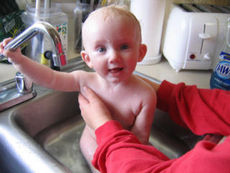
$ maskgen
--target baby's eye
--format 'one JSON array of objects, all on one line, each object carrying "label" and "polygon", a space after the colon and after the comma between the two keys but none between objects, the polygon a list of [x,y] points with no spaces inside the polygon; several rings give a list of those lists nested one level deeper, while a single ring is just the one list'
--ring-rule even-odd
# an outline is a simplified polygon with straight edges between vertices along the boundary
[{"label": "baby's eye", "polygon": [[124,45],[121,45],[120,49],[123,50],[128,49],[130,47],[126,44],[122,44]]},{"label": "baby's eye", "polygon": [[100,47],[96,49],[98,50],[97,51],[101,53],[106,51],[106,48],[104,47]]}]

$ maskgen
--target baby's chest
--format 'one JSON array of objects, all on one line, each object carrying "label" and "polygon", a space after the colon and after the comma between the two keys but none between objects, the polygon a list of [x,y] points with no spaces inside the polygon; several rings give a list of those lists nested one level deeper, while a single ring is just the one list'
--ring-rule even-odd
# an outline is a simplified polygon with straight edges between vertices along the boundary
[{"label": "baby's chest", "polygon": [[112,99],[111,98],[107,100],[107,104],[111,113],[113,117],[113,119],[117,120],[122,124],[124,128],[129,129],[134,124],[136,117],[140,111],[141,107],[140,108],[140,104],[137,100],[137,99],[132,98]]}]

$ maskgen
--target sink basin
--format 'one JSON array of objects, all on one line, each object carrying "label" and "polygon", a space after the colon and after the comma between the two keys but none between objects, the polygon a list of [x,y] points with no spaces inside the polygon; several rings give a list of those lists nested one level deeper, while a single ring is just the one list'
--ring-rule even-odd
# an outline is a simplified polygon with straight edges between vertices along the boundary
[{"label": "sink basin", "polygon": [[[84,122],[81,118],[77,100],[78,94],[77,92],[59,92],[36,86],[37,96],[33,99],[5,111],[0,114],[0,158],[1,168],[0,172],[23,172],[23,173],[27,172],[34,173],[34,172],[55,173],[72,172],[89,173],[90,171],[79,149],[79,139],[84,126]],[[166,113],[156,109],[154,125],[152,127],[150,142],[153,145],[169,157],[171,158],[175,158],[180,156],[192,148],[196,141],[200,139],[200,137],[194,135],[189,131],[174,124]]]}]

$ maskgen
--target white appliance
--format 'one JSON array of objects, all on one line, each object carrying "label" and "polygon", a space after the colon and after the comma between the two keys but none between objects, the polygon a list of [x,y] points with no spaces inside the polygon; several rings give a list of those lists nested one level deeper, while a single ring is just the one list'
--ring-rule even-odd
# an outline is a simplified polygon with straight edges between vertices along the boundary
[{"label": "white appliance", "polygon": [[203,69],[207,70],[213,68],[217,61],[219,52],[223,47],[225,40],[225,36],[227,29],[227,20],[230,16],[230,7],[227,7],[208,5],[183,4],[173,5],[173,6],[169,15],[167,26],[166,28],[163,46],[163,52],[164,56],[168,61],[171,66],[177,71],[179,71],[182,69]]},{"label": "white appliance", "polygon": [[157,63],[161,60],[162,55],[160,51],[161,39],[163,24],[165,9],[165,4],[166,0],[131,0],[130,9],[131,12],[136,16],[140,23],[141,27],[142,38],[142,42],[147,45],[147,52],[143,60],[137,64],[145,65],[149,65]]}]

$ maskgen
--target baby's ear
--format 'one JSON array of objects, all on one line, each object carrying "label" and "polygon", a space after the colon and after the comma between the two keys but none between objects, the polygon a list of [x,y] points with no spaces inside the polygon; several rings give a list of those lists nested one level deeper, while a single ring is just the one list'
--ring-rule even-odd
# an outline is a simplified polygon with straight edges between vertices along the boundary
[{"label": "baby's ear", "polygon": [[82,50],[81,52],[81,56],[84,62],[91,68],[93,68],[93,66],[91,62],[91,60],[88,54],[85,50]]},{"label": "baby's ear", "polygon": [[139,53],[138,62],[141,62],[145,56],[147,51],[147,46],[145,44],[141,44],[139,48]]}]

